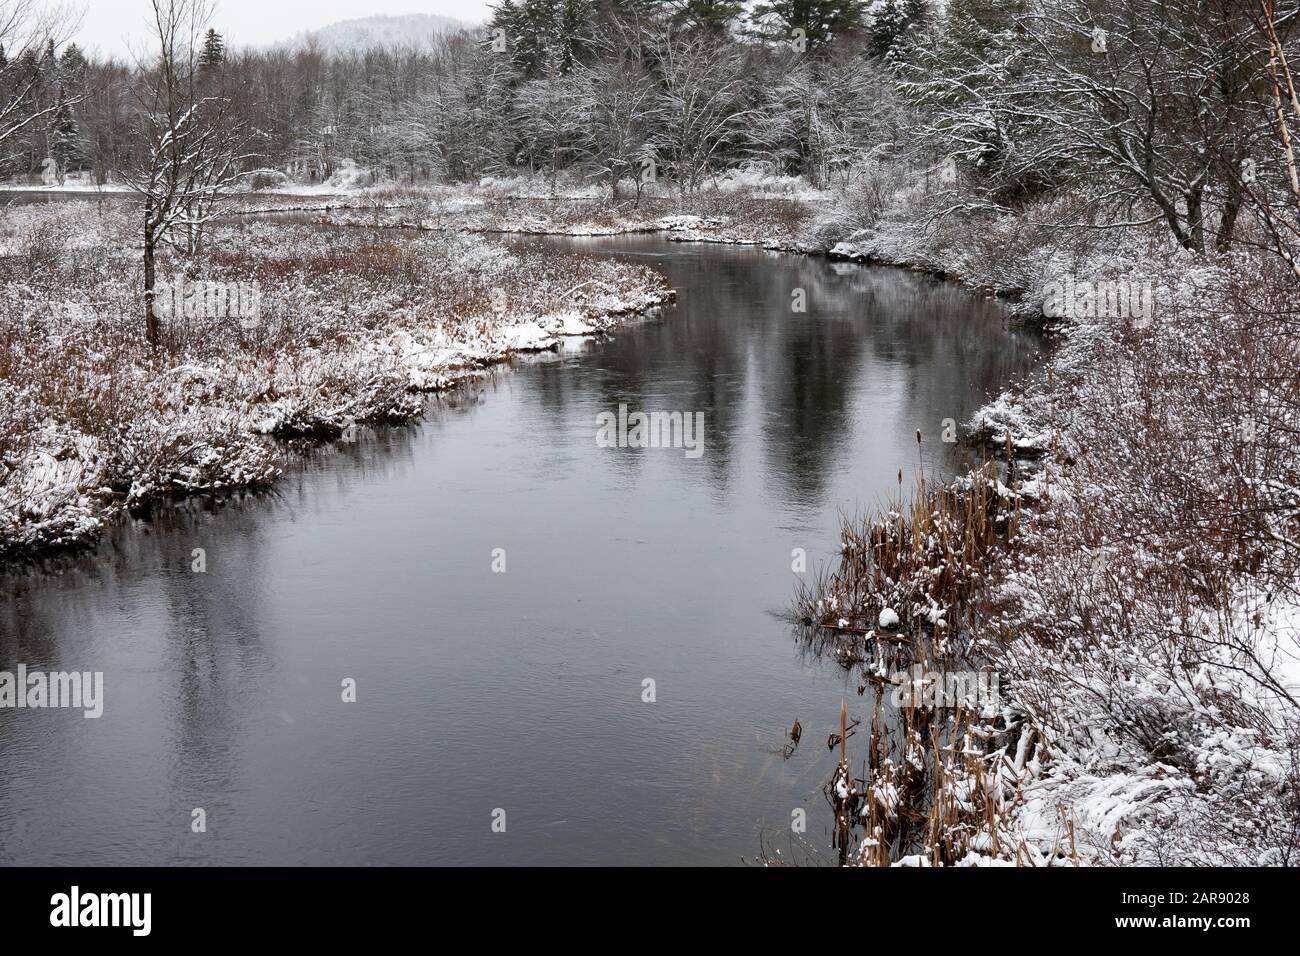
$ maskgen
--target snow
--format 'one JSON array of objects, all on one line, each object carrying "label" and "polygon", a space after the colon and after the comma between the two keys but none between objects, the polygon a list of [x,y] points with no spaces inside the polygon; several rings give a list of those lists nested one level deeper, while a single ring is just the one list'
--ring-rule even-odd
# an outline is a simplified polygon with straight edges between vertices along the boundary
[{"label": "snow", "polygon": [[554,335],[535,320],[514,325],[502,331],[499,340],[506,349],[513,351],[540,351],[555,347]]},{"label": "snow", "polygon": [[[1263,382],[1293,381],[1300,350],[1294,327],[1267,317],[1295,314],[1293,298],[1266,299],[1273,284],[1246,252],[1218,263],[1191,257],[1157,228],[1113,231],[1090,243],[1078,237],[1067,255],[1056,238],[1032,225],[1065,219],[1054,199],[1026,211],[950,217],[919,230],[926,213],[921,193],[904,188],[868,227],[827,243],[831,259],[890,263],[940,274],[981,293],[1005,296],[1013,315],[1041,321],[1044,285],[1057,279],[1098,284],[1118,281],[1155,292],[1149,323],[1120,315],[1072,315],[1054,327],[1054,346],[1042,373],[993,397],[962,425],[963,437],[998,456],[1011,436],[1017,473],[990,482],[999,503],[1017,514],[1016,543],[980,568],[974,620],[949,630],[920,600],[884,606],[904,610],[909,626],[928,624],[935,640],[959,640],[971,659],[990,663],[1000,675],[1001,707],[976,723],[985,781],[996,767],[995,816],[966,821],[969,849],[958,865],[1025,863],[1032,865],[1218,865],[1295,863],[1288,841],[1295,785],[1300,674],[1300,575],[1296,571],[1300,500],[1294,451],[1287,439],[1299,426],[1293,401],[1280,402]],[[957,806],[967,806],[975,782],[949,766],[946,778]],[[844,593],[894,600],[863,582]],[[1259,312],[1240,312],[1242,289],[1253,290]],[[1242,420],[1250,420],[1254,449],[1242,448]],[[837,595],[817,592],[815,620]],[[971,474],[953,485],[968,490],[989,479]],[[895,865],[920,865],[929,855],[907,855]],[[846,536],[845,565],[860,559]]]},{"label": "snow", "polygon": [[[189,267],[214,280],[259,282],[262,316],[251,329],[236,320],[197,319],[180,322],[178,345],[155,361],[143,338],[133,222],[129,210],[76,202],[22,206],[0,221],[0,253],[13,257],[0,302],[0,358],[11,371],[0,383],[0,557],[89,542],[120,510],[165,494],[266,485],[277,480],[286,452],[271,436],[337,437],[359,422],[409,421],[422,410],[421,392],[451,387],[516,354],[543,352],[605,331],[659,306],[672,296],[661,276],[644,266],[545,252],[512,252],[483,238],[467,235],[378,238],[368,230],[324,231],[292,223],[243,221],[219,228],[209,239],[210,259]],[[159,271],[170,282],[178,263],[163,262]],[[30,276],[14,275],[27,261],[33,264]]]}]

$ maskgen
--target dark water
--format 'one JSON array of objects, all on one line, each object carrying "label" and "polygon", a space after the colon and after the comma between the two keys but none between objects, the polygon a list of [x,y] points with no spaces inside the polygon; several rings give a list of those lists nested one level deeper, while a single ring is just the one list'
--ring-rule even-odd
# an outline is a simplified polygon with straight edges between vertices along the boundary
[{"label": "dark water", "polygon": [[20,206],[50,203],[63,203],[79,201],[119,201],[136,200],[136,195],[128,191],[120,190],[105,191],[101,190],[25,189],[0,189],[0,208],[7,206]]},{"label": "dark water", "polygon": [[[722,246],[673,245],[654,238],[561,243],[642,258],[668,272],[681,300],[660,319],[499,375],[468,391],[431,402],[427,422],[316,452],[269,497],[193,505],[120,528],[97,553],[50,573],[7,578],[0,610],[0,669],[104,671],[106,705],[98,721],[67,711],[0,710],[0,863],[581,864],[735,863],[767,846],[790,852],[792,810],[807,810],[809,846],[829,847],[831,815],[820,790],[836,764],[825,743],[847,690],[838,667],[803,654],[784,615],[794,588],[791,549],[807,548],[811,567],[832,556],[839,513],[872,506],[915,475],[919,426],[928,471],[953,467],[938,435],[943,418],[962,419],[989,391],[1022,374],[1038,353],[1035,339],[1005,330],[997,308],[915,275]],[[597,448],[595,416],[626,401],[633,410],[704,412],[706,452]],[[783,760],[783,734],[797,717],[805,727],[803,746]],[[192,549],[207,549],[207,574],[190,573]],[[206,810],[207,833],[191,833],[191,810]],[[791,312],[792,289],[806,290],[808,312]],[[341,701],[343,679],[357,680],[357,703]],[[495,548],[506,550],[506,574],[491,571]],[[491,832],[495,809],[506,810],[506,833]],[[656,703],[641,700],[645,678],[655,680]],[[867,706],[848,689],[850,717]]]}]

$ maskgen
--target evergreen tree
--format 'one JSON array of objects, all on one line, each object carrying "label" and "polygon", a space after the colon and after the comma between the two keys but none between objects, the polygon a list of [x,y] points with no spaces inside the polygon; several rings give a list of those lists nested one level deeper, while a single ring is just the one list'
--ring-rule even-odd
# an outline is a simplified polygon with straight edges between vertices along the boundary
[{"label": "evergreen tree", "polygon": [[741,0],[659,0],[674,23],[701,28],[726,34],[744,12],[746,4]]},{"label": "evergreen tree", "polygon": [[59,60],[58,71],[60,83],[66,88],[79,89],[83,83],[88,66],[86,58],[78,46],[74,43],[69,43]]},{"label": "evergreen tree", "polygon": [[867,51],[870,55],[883,58],[889,56],[907,37],[922,28],[928,20],[930,11],[928,0],[873,0],[867,5],[868,33]]},{"label": "evergreen tree", "polygon": [[946,33],[951,43],[965,55],[984,56],[996,49],[1015,45],[1008,40],[1017,32],[1016,19],[1028,13],[1028,3],[1024,0],[949,0],[946,12]]},{"label": "evergreen tree", "polygon": [[58,94],[58,104],[49,128],[48,137],[49,154],[58,164],[60,182],[66,173],[83,170],[86,164],[86,157],[83,146],[81,134],[73,116],[64,91],[60,88]]},{"label": "evergreen tree", "polygon": [[758,35],[775,43],[801,43],[807,52],[816,52],[837,37],[843,37],[863,28],[865,21],[865,7],[862,0],[763,0],[756,5],[751,14]]},{"label": "evergreen tree", "polygon": [[547,75],[557,63],[561,73],[567,74],[575,64],[588,61],[595,44],[597,12],[595,0],[521,0],[517,3],[504,0],[495,9],[489,25],[489,32],[504,31],[508,53],[517,71],[524,80],[538,79]]},{"label": "evergreen tree", "polygon": [[226,60],[226,53],[224,39],[215,29],[210,28],[206,34],[204,44],[200,55],[199,64],[201,69],[211,69],[219,66]]},{"label": "evergreen tree", "polygon": [[1018,22],[1028,6],[1028,0],[950,0],[942,25],[926,35],[902,69],[903,89],[918,114],[927,118],[919,139],[928,150],[930,163],[944,161],[961,172],[963,182],[997,204],[1019,203],[1050,185],[1056,174],[1055,163],[1026,151],[1022,145],[1037,139],[1036,117],[1049,114],[1057,107],[1035,103],[1027,91],[1022,91],[1016,109],[1006,109],[1008,90],[1022,90],[1027,45]]}]

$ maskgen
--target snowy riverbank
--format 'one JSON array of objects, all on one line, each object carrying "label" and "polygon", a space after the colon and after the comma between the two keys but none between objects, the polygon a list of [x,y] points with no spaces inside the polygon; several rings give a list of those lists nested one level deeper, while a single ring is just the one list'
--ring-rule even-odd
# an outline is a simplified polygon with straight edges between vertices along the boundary
[{"label": "snowy riverbank", "polygon": [[[474,235],[389,237],[247,220],[217,229],[177,283],[179,262],[163,265],[160,281],[184,289],[197,314],[165,321],[162,347],[154,354],[145,342],[133,221],[125,211],[72,202],[11,210],[0,227],[0,370],[0,558],[91,542],[113,514],[165,495],[269,484],[280,474],[283,451],[273,437],[338,437],[358,423],[409,420],[421,411],[420,393],[448,387],[516,353],[556,348],[566,337],[598,334],[671,298],[660,275],[647,268],[580,256],[512,252]],[[209,316],[194,283],[256,291],[256,316]]]},{"label": "snowy riverbank", "polygon": [[360,188],[305,202],[299,193],[255,193],[241,198],[240,205],[246,212],[303,210],[321,213],[317,221],[327,225],[408,229],[416,231],[590,237],[662,232],[668,239],[758,245],[785,251],[824,253],[826,246],[813,240],[807,232],[827,198],[819,192],[793,186],[789,180],[727,182],[687,195],[663,188],[648,189],[640,198],[630,195],[613,202],[607,192],[578,186],[550,187],[538,180],[523,178],[500,181],[488,180],[478,185]]},{"label": "snowy riverbank", "polygon": [[[834,652],[878,677],[889,655],[876,639],[882,608],[898,614],[918,660],[935,669],[977,665],[1000,675],[1000,706],[979,712],[920,711],[900,715],[905,730],[872,759],[870,773],[846,789],[860,837],[853,858],[870,863],[1084,865],[1262,865],[1296,863],[1300,793],[1300,461],[1291,438],[1300,426],[1300,345],[1294,286],[1276,262],[1245,253],[1217,260],[1187,253],[1154,229],[1088,234],[1033,224],[1060,221],[1052,214],[955,219],[930,230],[908,227],[906,207],[892,211],[832,250],[835,258],[896,263],[940,273],[980,291],[1008,296],[1023,316],[1056,311],[1057,346],[1036,382],[996,398],[963,427],[964,436],[1017,466],[993,478],[973,475],[947,490],[932,487],[867,522],[846,525],[844,559],[800,601],[803,617],[833,635]],[[938,727],[951,744],[916,749]],[[1051,303],[1054,288],[1071,290],[1067,303]]]}]

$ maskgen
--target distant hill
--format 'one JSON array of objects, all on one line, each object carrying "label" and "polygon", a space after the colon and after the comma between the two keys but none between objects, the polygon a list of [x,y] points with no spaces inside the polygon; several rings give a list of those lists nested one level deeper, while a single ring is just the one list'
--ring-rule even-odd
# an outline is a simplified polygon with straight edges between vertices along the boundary
[{"label": "distant hill", "polygon": [[277,45],[281,48],[301,48],[314,40],[323,52],[334,54],[421,44],[431,36],[465,28],[471,25],[452,18],[427,14],[392,15],[379,15],[346,20],[315,30],[300,33],[291,40]]}]

